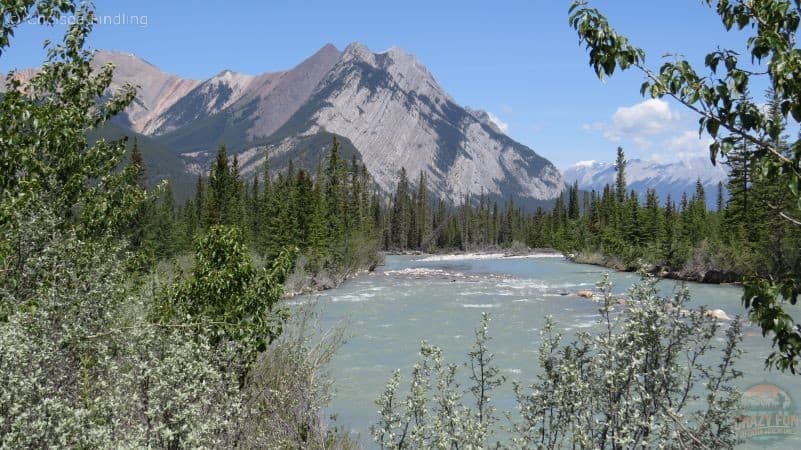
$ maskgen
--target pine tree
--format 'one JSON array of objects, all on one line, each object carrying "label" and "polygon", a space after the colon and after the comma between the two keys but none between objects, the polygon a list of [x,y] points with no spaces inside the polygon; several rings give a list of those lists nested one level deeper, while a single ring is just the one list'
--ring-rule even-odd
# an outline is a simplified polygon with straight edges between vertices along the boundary
[{"label": "pine tree", "polygon": [[400,249],[408,249],[409,222],[410,218],[409,207],[409,185],[405,167],[402,166],[396,191],[393,197],[392,209],[390,219],[390,230],[391,242],[394,247]]},{"label": "pine tree", "polygon": [[152,246],[152,253],[156,260],[163,260],[173,256],[178,249],[178,244],[179,240],[177,233],[175,203],[173,192],[170,184],[168,182],[156,200],[152,208],[153,212],[149,218],[147,226],[147,240],[148,245]]},{"label": "pine tree", "polygon": [[214,164],[211,169],[209,179],[209,190],[204,209],[204,223],[206,227],[222,224],[229,224],[227,211],[230,189],[231,178],[226,145],[222,145],[218,148],[218,152]]},{"label": "pine tree", "polygon": [[[144,244],[146,237],[146,230],[147,222],[151,213],[151,208],[150,201],[146,201],[137,206],[137,210],[132,216],[129,224],[127,227],[127,232],[131,249],[135,252],[141,250]],[[134,139],[130,157],[130,165],[135,174],[134,180],[136,187],[142,190],[147,190],[146,169],[144,159],[138,145],[138,141]]]},{"label": "pine tree", "polygon": [[655,189],[648,189],[646,196],[646,213],[644,227],[644,237],[646,241],[654,243],[659,243],[661,238],[661,214],[658,196]]},{"label": "pine tree", "polygon": [[578,181],[575,181],[569,192],[568,217],[572,220],[577,220],[580,214],[579,197],[578,198],[579,192]]},{"label": "pine tree", "polygon": [[618,147],[617,151],[616,170],[616,194],[617,202],[622,205],[626,200],[627,187],[626,180],[626,167],[627,163],[625,159],[625,155],[622,147]]},{"label": "pine tree", "polygon": [[429,246],[432,237],[433,229],[431,214],[431,206],[428,197],[428,188],[427,177],[424,171],[421,170],[418,178],[416,203],[418,228],[417,233],[417,248],[424,250]]}]

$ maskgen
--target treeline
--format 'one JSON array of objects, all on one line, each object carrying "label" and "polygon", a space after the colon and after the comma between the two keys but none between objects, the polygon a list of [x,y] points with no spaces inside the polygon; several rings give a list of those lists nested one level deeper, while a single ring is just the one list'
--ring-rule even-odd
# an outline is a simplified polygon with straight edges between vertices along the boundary
[{"label": "treeline", "polygon": [[[707,208],[705,186],[698,180],[694,193],[661,199],[653,188],[642,194],[627,188],[625,154],[618,148],[616,181],[599,191],[581,191],[576,183],[565,190],[550,210],[525,211],[511,199],[500,202],[484,192],[476,197],[467,195],[456,205],[431,195],[428,178],[422,170],[413,181],[402,167],[394,193],[383,196],[362,163],[342,159],[338,142],[334,139],[330,150],[321,161],[314,175],[289,163],[285,170],[272,173],[268,154],[261,171],[244,182],[236,155],[231,159],[222,145],[207,177],[198,176],[195,198],[177,208],[168,184],[141,211],[131,230],[131,243],[151,263],[191,250],[193,237],[214,225],[231,225],[241,229],[250,247],[269,261],[286,247],[299,249],[299,263],[308,274],[345,274],[377,264],[379,250],[436,252],[505,249],[553,248],[576,255],[576,260],[630,270],[649,265],[662,274],[703,281],[733,281],[749,277],[765,278],[796,273],[801,269],[801,231],[779,213],[792,207],[793,197],[779,177],[761,177],[753,166],[755,150],[746,144],[728,154],[729,182],[718,186],[716,208]],[[145,186],[144,166],[135,144],[131,163],[137,168],[139,184]]]},{"label": "treeline", "polygon": [[[389,249],[437,250],[452,249],[466,250],[523,246],[533,248],[549,247],[567,251],[587,249],[601,249],[630,259],[659,254],[672,261],[681,258],[687,250],[718,230],[719,214],[706,210],[704,186],[699,182],[692,197],[684,196],[677,202],[668,197],[663,207],[654,189],[647,191],[645,204],[641,204],[637,192],[625,190],[625,163],[621,149],[619,164],[618,186],[608,186],[601,192],[584,192],[575,184],[564,191],[550,211],[539,208],[532,214],[517,206],[512,199],[500,204],[483,193],[477,199],[466,196],[457,207],[449,207],[441,199],[435,203],[427,200],[425,175],[421,173],[416,189],[409,188],[406,173],[402,171],[389,213],[389,225],[385,233],[385,247]],[[719,196],[722,200],[722,185]]]},{"label": "treeline", "polygon": [[[268,153],[260,173],[245,181],[241,175],[237,156],[230,158],[224,145],[220,147],[207,178],[199,174],[194,197],[178,208],[168,185],[160,188],[154,200],[144,206],[131,230],[131,244],[150,264],[190,250],[193,239],[215,225],[232,226],[242,230],[249,247],[270,261],[286,248],[297,249],[304,269],[313,272],[343,273],[376,264],[378,240],[382,212],[379,195],[366,168],[354,159],[347,161],[341,157],[339,142],[334,138],[331,148],[320,163],[314,176],[303,169],[296,169],[291,160],[286,170],[272,174]],[[140,184],[145,187],[144,164],[135,143],[130,163],[138,169]]]},{"label": "treeline", "polygon": [[722,263],[726,259],[723,238],[728,208],[724,198],[724,186],[720,182],[717,188],[717,205],[715,210],[708,210],[705,189],[701,181],[697,181],[694,193],[690,196],[685,193],[679,200],[668,196],[663,202],[654,189],[647,189],[643,202],[638,192],[626,188],[626,162],[623,150],[618,147],[617,162],[617,178],[614,185],[606,185],[602,191],[581,192],[575,183],[558,199],[552,212],[544,217],[552,246],[569,253],[578,253],[581,261],[614,266],[621,269],[636,269],[647,263],[664,271],[681,272],[684,278],[702,277],[710,270],[725,272],[727,277],[732,277],[732,267]]},{"label": "treeline", "polygon": [[[646,192],[644,205],[639,200],[638,192],[626,190],[626,162],[622,149],[618,149],[616,182],[600,192],[581,193],[575,185],[559,198],[553,211],[545,217],[550,233],[550,245],[565,251],[581,253],[578,260],[635,269],[644,264],[654,265],[656,270],[687,279],[715,282],[721,281],[794,279],[801,270],[801,229],[782,212],[794,210],[796,204],[786,176],[779,174],[767,174],[757,168],[758,150],[744,140],[728,154],[725,163],[729,170],[729,179],[726,185],[718,184],[716,208],[712,212],[706,209],[704,188],[699,179],[692,197],[684,196],[678,200],[668,197],[663,206],[654,189]],[[774,145],[789,157],[791,150],[785,138],[780,106],[772,92],[768,92],[768,111],[776,125]],[[724,198],[724,187],[729,197]]]},{"label": "treeline", "polygon": [[467,194],[457,206],[442,199],[432,199],[428,187],[428,181],[424,172],[419,173],[415,186],[411,186],[406,170],[402,168],[396,189],[387,208],[383,236],[383,248],[392,251],[456,251],[483,250],[495,248],[507,248],[518,243],[534,247],[544,247],[548,241],[540,228],[542,224],[541,218],[545,213],[541,210],[534,216],[528,214],[511,199],[500,204],[483,193],[476,198]]},{"label": "treeline", "polygon": [[[624,270],[635,270],[645,265],[662,275],[707,282],[728,282],[749,279],[793,279],[793,275],[801,272],[801,229],[781,213],[793,209],[794,198],[783,176],[761,176],[755,166],[757,151],[745,142],[739,148],[729,153],[726,162],[730,175],[728,182],[717,186],[717,201],[714,209],[708,209],[704,184],[698,179],[694,192],[677,198],[660,198],[655,189],[648,189],[644,196],[627,187],[625,153],[618,147],[616,181],[600,191],[581,191],[576,183],[568,188],[556,199],[553,209],[527,212],[510,199],[501,203],[482,193],[478,198],[465,196],[457,206],[431,199],[425,174],[420,172],[413,187],[404,168],[385,213],[378,212],[377,217],[383,217],[383,248],[392,251],[460,251],[502,249],[521,251],[532,248],[552,248],[575,255],[577,261],[604,265]],[[791,150],[782,137],[776,144],[788,155]],[[779,124],[779,107],[774,101],[769,107]]]},{"label": "treeline", "polygon": [[[704,186],[699,182],[692,197],[684,196],[677,201],[668,197],[663,207],[654,189],[647,192],[645,204],[640,204],[638,192],[626,190],[625,160],[620,149],[618,180],[616,186],[608,186],[601,192],[584,192],[575,184],[564,191],[550,211],[540,208],[531,213],[516,205],[512,198],[500,204],[484,193],[475,198],[468,195],[454,208],[442,200],[428,201],[426,174],[420,173],[415,189],[410,187],[406,172],[402,170],[388,213],[388,222],[384,235],[385,249],[434,251],[453,250],[480,250],[515,247],[526,248],[553,248],[565,251],[598,250],[633,261],[646,256],[677,262],[686,257],[690,249],[708,237],[719,232],[720,214],[706,210]],[[722,205],[723,186],[719,186],[719,198]]]}]

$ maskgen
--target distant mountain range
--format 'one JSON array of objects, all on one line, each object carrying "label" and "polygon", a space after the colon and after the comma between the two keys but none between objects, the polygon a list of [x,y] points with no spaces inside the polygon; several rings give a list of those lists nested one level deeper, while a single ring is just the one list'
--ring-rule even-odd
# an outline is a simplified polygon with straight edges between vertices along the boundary
[{"label": "distant mountain range", "polygon": [[[648,188],[656,189],[661,201],[665,201],[669,194],[677,202],[685,192],[690,196],[695,192],[697,179],[701,181],[704,186],[708,204],[712,206],[716,203],[718,183],[727,181],[726,165],[720,164],[713,166],[708,158],[699,157],[670,163],[664,163],[634,159],[627,162],[626,175],[628,189],[634,189],[643,196]],[[565,181],[569,184],[578,183],[580,189],[602,191],[606,184],[614,184],[616,177],[616,168],[614,163],[591,161],[582,161],[563,170]]]},{"label": "distant mountain range", "polygon": [[532,206],[552,201],[565,187],[561,173],[546,159],[506,135],[486,112],[462,107],[447,94],[419,59],[395,47],[379,54],[356,42],[341,52],[329,43],[293,69],[252,76],[226,70],[207,80],[190,80],[166,73],[133,54],[101,51],[96,55],[95,64],[111,62],[116,66],[114,84],[131,83],[140,86],[135,102],[108,128],[111,135],[127,134],[140,137],[150,150],[145,156],[148,164],[160,166],[183,186],[198,173],[205,173],[219,144],[227,144],[230,153],[238,155],[242,174],[247,176],[259,169],[264,160],[264,147],[269,144],[272,166],[282,168],[291,158],[296,166],[314,170],[336,134],[347,157],[354,156],[363,161],[381,189],[391,193],[403,166],[414,181],[420,171],[427,173],[433,195],[456,202],[468,194],[484,193],[497,199],[513,198],[520,204]]}]

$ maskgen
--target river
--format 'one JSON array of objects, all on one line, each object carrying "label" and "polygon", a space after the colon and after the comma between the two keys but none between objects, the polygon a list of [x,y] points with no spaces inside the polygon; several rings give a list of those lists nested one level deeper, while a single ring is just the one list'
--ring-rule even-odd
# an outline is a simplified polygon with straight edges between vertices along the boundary
[{"label": "river", "polygon": [[[562,293],[593,288],[607,270],[599,267],[572,263],[560,257],[535,257],[506,258],[487,256],[460,257],[442,256],[387,256],[386,265],[373,272],[353,279],[334,290],[314,295],[321,309],[324,324],[330,326],[347,320],[350,339],[335,357],[330,369],[335,380],[336,394],[329,410],[337,413],[336,426],[352,431],[366,447],[371,447],[369,428],[375,421],[377,408],[374,403],[394,370],[399,367],[407,381],[422,339],[442,347],[448,360],[462,364],[473,341],[473,332],[483,312],[491,313],[491,349],[496,353],[496,362],[508,380],[533,381],[538,370],[536,354],[539,342],[539,333],[546,316],[551,315],[567,333],[596,326],[598,306],[593,301]],[[763,362],[771,346],[756,327],[745,325],[744,330],[743,355],[738,368],[746,374],[738,383],[743,390],[761,383],[773,384],[794,396],[794,408],[801,411],[801,377],[765,371]],[[723,309],[731,317],[744,312],[740,302],[741,289],[735,286],[702,285],[689,283],[693,304]],[[747,442],[741,448],[801,448],[801,438],[796,434],[777,442]],[[496,394],[495,405],[499,411],[516,410],[509,382]],[[638,279],[637,274],[612,272],[615,292],[622,293]],[[659,286],[667,294],[678,287],[676,281],[662,280]]]}]

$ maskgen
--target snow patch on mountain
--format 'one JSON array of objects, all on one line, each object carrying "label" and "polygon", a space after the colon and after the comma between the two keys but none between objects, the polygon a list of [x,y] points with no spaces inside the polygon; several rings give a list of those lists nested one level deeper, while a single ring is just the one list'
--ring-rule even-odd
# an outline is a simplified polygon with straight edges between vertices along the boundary
[{"label": "snow patch on mountain", "polygon": [[[669,194],[674,200],[678,200],[684,192],[691,196],[695,191],[696,182],[700,179],[705,188],[708,202],[716,198],[718,182],[726,183],[728,176],[725,165],[719,164],[713,166],[708,158],[696,157],[669,163],[636,159],[628,161],[626,167],[627,188],[636,190],[642,196],[649,187],[655,189],[663,202]],[[605,185],[615,183],[617,173],[615,164],[606,162],[592,161],[581,161],[563,170],[563,174],[567,183],[572,184],[578,181],[579,189],[602,191]]]}]

